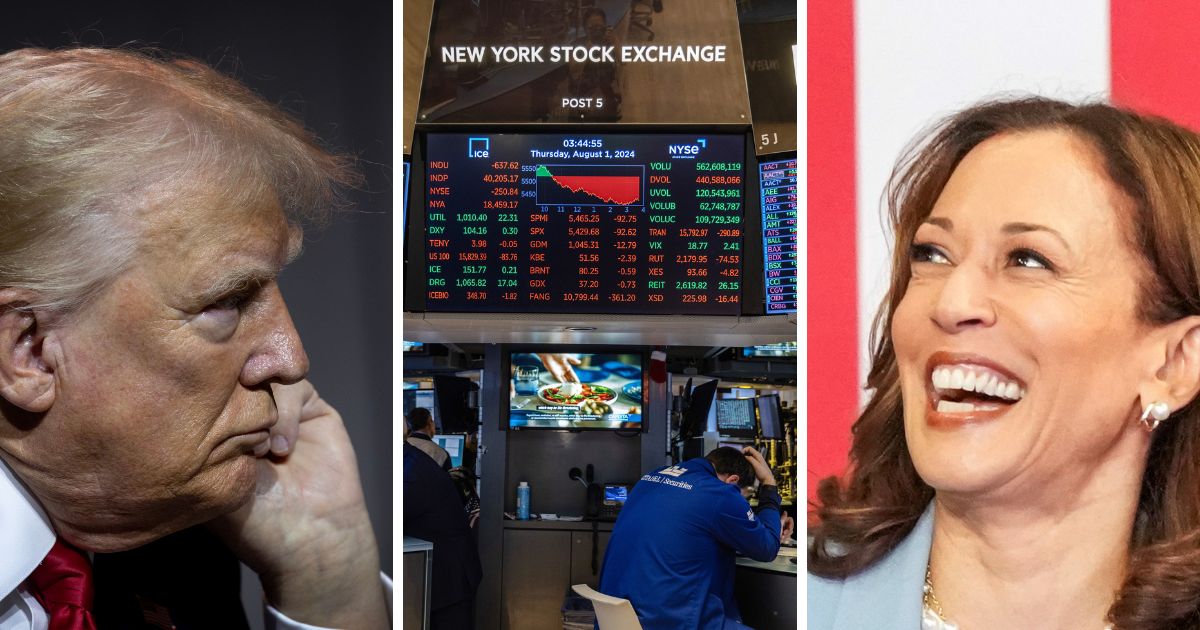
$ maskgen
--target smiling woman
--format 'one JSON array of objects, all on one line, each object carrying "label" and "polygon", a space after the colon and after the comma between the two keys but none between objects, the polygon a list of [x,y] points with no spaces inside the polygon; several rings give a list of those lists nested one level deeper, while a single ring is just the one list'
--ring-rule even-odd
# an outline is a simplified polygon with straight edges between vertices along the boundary
[{"label": "smiling woman", "polygon": [[896,245],[890,291],[878,317],[869,386],[875,391],[855,427],[849,473],[822,481],[810,521],[809,628],[986,628],[1000,627],[1157,629],[1198,627],[1200,608],[1200,414],[1193,403],[1200,388],[1200,137],[1171,123],[1100,104],[1077,106],[1042,98],[983,104],[949,118],[899,163],[888,195]]}]

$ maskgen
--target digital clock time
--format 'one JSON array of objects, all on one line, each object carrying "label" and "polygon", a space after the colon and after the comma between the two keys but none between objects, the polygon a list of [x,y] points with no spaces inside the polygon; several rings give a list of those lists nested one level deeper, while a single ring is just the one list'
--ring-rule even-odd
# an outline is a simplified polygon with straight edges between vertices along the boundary
[{"label": "digital clock time", "polygon": [[600,138],[567,138],[563,140],[563,148],[603,148],[603,140]]}]

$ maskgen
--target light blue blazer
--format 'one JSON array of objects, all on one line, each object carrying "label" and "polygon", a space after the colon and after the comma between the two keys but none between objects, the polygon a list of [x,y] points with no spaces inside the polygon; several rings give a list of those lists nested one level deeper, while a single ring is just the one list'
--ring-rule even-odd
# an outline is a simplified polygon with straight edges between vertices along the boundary
[{"label": "light blue blazer", "polygon": [[933,506],[931,502],[910,533],[897,547],[868,569],[842,580],[822,578],[809,574],[807,581],[807,629],[815,630],[919,630],[921,622],[923,588],[932,540],[933,526]]}]

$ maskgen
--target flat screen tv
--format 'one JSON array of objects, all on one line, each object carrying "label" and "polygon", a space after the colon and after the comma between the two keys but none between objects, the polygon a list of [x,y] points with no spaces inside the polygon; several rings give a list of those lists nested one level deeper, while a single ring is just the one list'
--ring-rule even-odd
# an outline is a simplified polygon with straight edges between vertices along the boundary
[{"label": "flat screen tv", "polygon": [[750,358],[758,357],[777,358],[794,358],[798,356],[798,346],[797,342],[784,342],[774,344],[751,346],[743,348],[743,356]]},{"label": "flat screen tv", "polygon": [[644,382],[643,355],[639,353],[583,353],[515,352],[510,354],[510,405],[508,419],[508,429],[547,429],[570,430],[596,429],[641,431],[645,406],[643,391]]}]

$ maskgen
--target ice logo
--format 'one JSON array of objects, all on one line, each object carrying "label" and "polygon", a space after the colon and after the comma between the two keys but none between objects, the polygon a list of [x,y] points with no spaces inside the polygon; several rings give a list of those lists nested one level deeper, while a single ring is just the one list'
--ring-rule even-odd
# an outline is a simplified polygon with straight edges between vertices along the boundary
[{"label": "ice logo", "polygon": [[473,158],[485,158],[489,157],[490,149],[490,138],[484,137],[472,137],[468,139],[468,157]]}]

